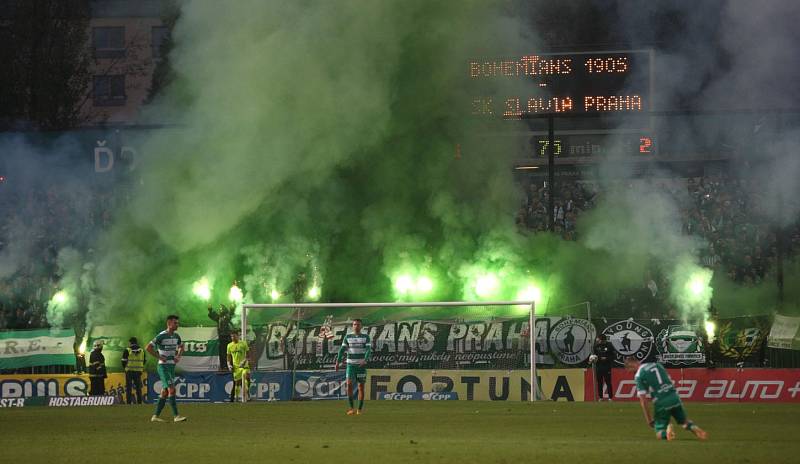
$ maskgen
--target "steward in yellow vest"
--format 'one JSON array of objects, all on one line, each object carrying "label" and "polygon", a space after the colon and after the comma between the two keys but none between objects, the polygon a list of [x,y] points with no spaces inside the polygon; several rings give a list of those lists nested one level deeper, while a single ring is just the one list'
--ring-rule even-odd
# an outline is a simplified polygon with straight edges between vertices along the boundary
[{"label": "steward in yellow vest", "polygon": [[142,372],[144,371],[145,359],[145,354],[143,349],[138,345],[138,341],[136,337],[132,337],[129,341],[129,347],[123,352],[122,359],[122,364],[126,374],[126,398],[128,404],[133,404],[133,399],[132,390],[135,390],[136,402],[140,404],[143,402],[142,389]]}]

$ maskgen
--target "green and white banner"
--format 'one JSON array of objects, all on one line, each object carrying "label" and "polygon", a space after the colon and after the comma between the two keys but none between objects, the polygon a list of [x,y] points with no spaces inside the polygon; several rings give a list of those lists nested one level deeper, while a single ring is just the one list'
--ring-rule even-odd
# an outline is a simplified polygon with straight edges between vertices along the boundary
[{"label": "green and white banner", "polygon": [[185,350],[184,355],[177,367],[179,370],[191,372],[202,371],[215,371],[219,369],[219,343],[217,329],[214,327],[182,327],[178,331],[184,345]]},{"label": "green and white banner", "polygon": [[0,332],[0,369],[14,369],[35,366],[58,365],[75,365],[74,349],[75,335],[73,329],[44,329],[42,330],[24,330],[4,332]]},{"label": "green and white banner", "polygon": [[771,329],[767,341],[769,347],[776,348],[800,350],[800,317],[791,317],[775,315]]},{"label": "green and white banner", "polygon": [[[184,344],[185,352],[183,357],[177,368],[184,371],[217,371],[219,367],[218,346],[219,348],[217,329],[202,327],[181,327],[178,332]],[[104,343],[103,354],[106,359],[106,365],[109,371],[122,371],[121,357],[128,344],[128,339],[134,335],[123,326],[106,325],[92,328],[87,348],[87,354],[92,348],[94,341],[100,340]],[[141,348],[145,348],[153,337],[139,340]]]}]

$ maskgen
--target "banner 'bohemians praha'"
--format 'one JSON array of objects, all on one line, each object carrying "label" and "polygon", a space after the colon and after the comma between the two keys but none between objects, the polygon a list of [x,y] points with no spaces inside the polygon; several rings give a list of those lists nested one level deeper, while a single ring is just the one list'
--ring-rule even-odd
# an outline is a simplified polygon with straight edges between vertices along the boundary
[{"label": "banner 'bohemians praha'", "polygon": [[[768,317],[751,317],[719,320],[714,339],[710,340],[703,327],[674,320],[617,320],[564,317],[537,317],[535,332],[537,363],[546,366],[585,366],[598,334],[604,334],[615,348],[615,363],[621,366],[625,356],[632,355],[642,360],[659,361],[671,366],[701,366],[706,364],[710,354],[714,359],[735,362],[755,361],[762,351],[771,324]],[[527,317],[493,321],[453,322],[414,320],[388,322],[373,324],[363,329],[371,337],[373,354],[369,363],[369,368],[434,369],[519,369],[529,365],[530,330]],[[333,365],[341,340],[349,329],[347,324],[314,325],[292,322],[276,322],[257,328],[254,343],[260,369],[317,369]]]}]

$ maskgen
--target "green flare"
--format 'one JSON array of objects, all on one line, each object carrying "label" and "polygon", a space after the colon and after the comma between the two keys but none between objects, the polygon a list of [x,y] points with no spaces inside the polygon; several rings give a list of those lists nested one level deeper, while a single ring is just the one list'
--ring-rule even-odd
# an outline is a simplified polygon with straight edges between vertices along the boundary
[{"label": "green flare", "polygon": [[396,278],[394,286],[397,293],[402,294],[406,294],[414,289],[414,285],[412,277],[408,275],[402,275]]},{"label": "green flare", "polygon": [[685,286],[689,298],[700,301],[706,300],[710,294],[711,290],[709,283],[711,280],[712,272],[707,270],[701,270],[703,271],[698,271],[691,275]]},{"label": "green flare", "polygon": [[716,330],[716,325],[713,321],[707,320],[706,320],[704,324],[705,330],[709,341],[712,342],[714,341]]},{"label": "green flare", "polygon": [[192,292],[196,296],[202,300],[206,301],[210,300],[211,296],[211,291],[207,277],[203,277],[193,284]]},{"label": "green flare", "polygon": [[232,302],[237,302],[235,303],[241,302],[243,298],[243,294],[241,289],[235,284],[230,288],[229,293],[229,300]]},{"label": "green flare", "polygon": [[321,290],[319,286],[315,285],[313,285],[308,291],[308,297],[312,300],[317,300],[321,295]]},{"label": "green flare", "polygon": [[531,284],[518,292],[516,300],[521,301],[533,301],[538,304],[542,302],[542,291],[537,285]]},{"label": "green flare", "polygon": [[58,305],[62,305],[66,303],[68,299],[68,295],[67,294],[64,290],[60,290],[54,294],[52,300],[54,304]]},{"label": "green flare", "polygon": [[429,277],[425,276],[421,276],[417,278],[415,286],[415,291],[419,294],[424,295],[429,293],[433,290],[434,286],[433,281]]},{"label": "green flare", "polygon": [[709,286],[713,276],[712,270],[703,268],[696,264],[692,263],[690,259],[684,258],[676,264],[672,278],[671,299],[676,305],[682,318],[686,320],[705,320],[706,314],[711,304],[713,289]]},{"label": "green flare", "polygon": [[693,296],[697,297],[701,296],[704,291],[706,287],[706,283],[702,277],[696,276],[692,277],[687,285],[689,290]]},{"label": "green flare", "polygon": [[485,275],[478,276],[474,284],[475,294],[479,297],[485,299],[496,295],[499,288],[499,282],[497,277],[493,274],[483,274]]}]

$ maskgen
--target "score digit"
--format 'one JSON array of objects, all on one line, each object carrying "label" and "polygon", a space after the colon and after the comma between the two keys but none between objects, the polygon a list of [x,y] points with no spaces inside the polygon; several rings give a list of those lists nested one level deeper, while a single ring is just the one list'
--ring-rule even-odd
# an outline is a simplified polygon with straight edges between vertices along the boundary
[{"label": "score digit", "polygon": [[651,137],[644,136],[640,138],[639,153],[645,154],[649,154],[652,153],[652,141]]}]

